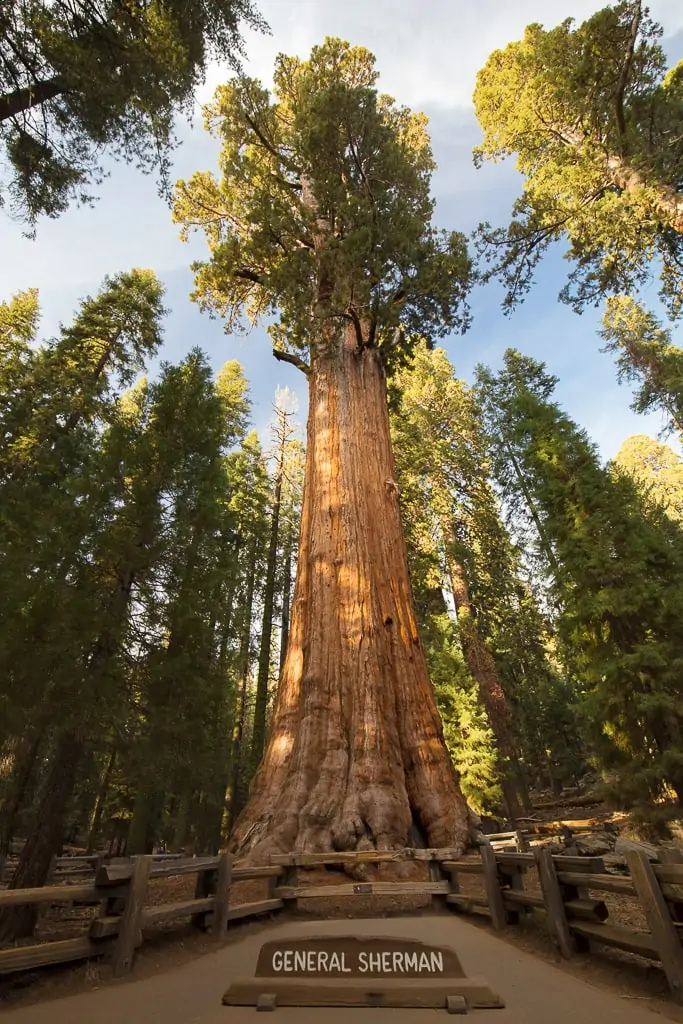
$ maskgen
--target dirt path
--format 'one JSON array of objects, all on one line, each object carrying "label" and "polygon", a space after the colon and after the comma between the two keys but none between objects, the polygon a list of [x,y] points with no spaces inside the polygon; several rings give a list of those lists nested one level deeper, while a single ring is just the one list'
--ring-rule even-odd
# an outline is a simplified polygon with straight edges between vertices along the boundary
[{"label": "dirt path", "polygon": [[[248,936],[224,948],[166,973],[146,979],[121,982],[95,992],[7,1011],[1,1018],[11,1024],[118,1024],[244,1024],[254,1020],[254,1008],[225,1008],[220,998],[232,979],[252,976],[259,948],[266,939],[319,934],[353,934],[402,936],[455,947],[468,976],[482,975],[507,1003],[504,1010],[474,1011],[474,1020],[483,1024],[517,1024],[600,1024],[655,1024],[663,1018],[650,1010],[646,1002],[602,991],[522,951],[459,918],[441,915],[432,917],[342,921],[290,921]],[[277,1009],[275,1020],[287,1024],[319,1024],[322,1013],[328,1024],[419,1024],[446,1018],[443,1011],[423,1010],[297,1009]],[[675,1007],[665,1011],[673,1020],[683,1020]]]}]

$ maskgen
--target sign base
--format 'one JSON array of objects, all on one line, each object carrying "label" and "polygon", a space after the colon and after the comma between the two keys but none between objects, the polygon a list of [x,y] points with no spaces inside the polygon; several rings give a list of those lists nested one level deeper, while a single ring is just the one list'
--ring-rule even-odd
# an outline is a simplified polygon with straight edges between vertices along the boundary
[{"label": "sign base", "polygon": [[504,1002],[489,986],[483,978],[426,980],[421,982],[406,980],[379,980],[375,983],[358,979],[350,979],[343,983],[332,981],[307,982],[301,979],[254,979],[233,982],[224,995],[222,1001],[226,1006],[254,1006],[259,1010],[273,1010],[277,1007],[372,1007],[445,1009],[450,1013],[465,1013],[472,1009],[504,1008]]}]

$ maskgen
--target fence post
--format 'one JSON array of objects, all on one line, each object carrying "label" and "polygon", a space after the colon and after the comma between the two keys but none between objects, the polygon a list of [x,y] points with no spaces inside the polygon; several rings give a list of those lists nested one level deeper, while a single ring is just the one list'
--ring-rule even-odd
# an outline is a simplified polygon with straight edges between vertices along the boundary
[{"label": "fence post", "polygon": [[506,917],[496,858],[493,849],[490,845],[481,845],[480,852],[482,861],[484,881],[492,924],[495,929],[500,930],[506,926]]},{"label": "fence post", "polygon": [[225,936],[228,926],[229,899],[233,862],[233,857],[231,853],[225,851],[221,853],[218,871],[212,932],[213,937],[220,939]]},{"label": "fence post", "polygon": [[132,969],[134,955],[141,924],[142,910],[147,891],[148,880],[153,858],[149,856],[139,856],[134,859],[133,868],[121,921],[113,958],[113,972],[116,977],[127,973]]},{"label": "fence post", "polygon": [[629,872],[663,965],[671,991],[679,1002],[683,1002],[683,949],[654,871],[646,855],[638,851],[629,851],[626,855]]},{"label": "fence post", "polygon": [[574,951],[574,944],[567,920],[562,890],[559,883],[550,847],[542,847],[534,850],[534,854],[545,904],[549,929],[552,938],[563,957],[569,959]]}]

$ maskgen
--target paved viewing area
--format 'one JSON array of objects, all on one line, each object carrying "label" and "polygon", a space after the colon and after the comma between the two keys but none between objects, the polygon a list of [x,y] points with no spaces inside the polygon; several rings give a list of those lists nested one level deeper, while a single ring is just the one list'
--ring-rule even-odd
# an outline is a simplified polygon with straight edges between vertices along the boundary
[{"label": "paved viewing area", "polygon": [[[114,984],[98,991],[9,1011],[2,1015],[10,1024],[222,1024],[243,1024],[257,1020],[254,1007],[225,1007],[220,1000],[233,979],[252,977],[263,942],[320,935],[380,935],[416,939],[430,944],[454,946],[468,978],[483,977],[505,1002],[505,1009],[471,1011],[470,1017],[480,1024],[660,1024],[663,1018],[635,1002],[593,987],[532,956],[456,917],[434,917],[312,922],[290,922],[267,929],[175,969],[144,980]],[[326,1008],[279,1008],[274,1011],[273,1024],[317,1024],[323,1019],[331,1024],[399,1024],[450,1019],[444,1009]]]}]

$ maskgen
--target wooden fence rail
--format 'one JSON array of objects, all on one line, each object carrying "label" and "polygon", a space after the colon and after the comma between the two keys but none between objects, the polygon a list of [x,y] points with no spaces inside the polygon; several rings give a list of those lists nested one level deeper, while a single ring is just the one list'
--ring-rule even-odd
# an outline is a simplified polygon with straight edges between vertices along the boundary
[{"label": "wooden fence rail", "polygon": [[[160,922],[180,918],[191,918],[195,924],[209,931],[218,938],[224,936],[230,921],[267,913],[284,907],[283,901],[269,892],[266,899],[230,906],[230,886],[233,881],[264,878],[270,883],[282,873],[279,867],[234,867],[231,854],[224,853],[219,856],[160,863],[151,855],[135,858],[126,862],[98,866],[93,882],[80,885],[55,884],[33,889],[0,890],[0,908],[28,904],[56,904],[78,902],[99,904],[99,915],[91,922],[87,935],[72,939],[5,949],[0,949],[0,975],[45,965],[82,959],[105,954],[111,954],[115,976],[131,971],[135,951],[142,942],[145,929]],[[195,898],[152,906],[145,905],[150,880],[196,874]]]},{"label": "wooden fence rail", "polygon": [[[277,855],[265,866],[234,865],[230,854],[168,862],[146,857],[97,864],[93,880],[79,884],[53,884],[37,889],[0,891],[0,906],[76,902],[99,904],[99,916],[92,921],[87,935],[78,938],[0,950],[0,974],[108,953],[117,975],[129,972],[145,931],[151,925],[177,918],[188,918],[220,939],[232,921],[295,906],[301,901],[318,898],[399,895],[425,895],[457,912],[486,913],[497,930],[518,922],[520,914],[544,910],[551,939],[563,957],[590,951],[596,942],[661,962],[674,997],[683,1002],[683,855],[663,850],[664,863],[652,865],[643,852],[627,854],[628,876],[620,877],[607,873],[601,857],[562,856],[552,844],[529,851],[496,852],[489,844],[479,847],[479,854],[462,857],[455,850],[409,850],[382,852]],[[417,861],[429,866],[429,881],[361,881],[344,884],[306,885],[299,873],[315,867],[388,864],[402,861]],[[152,906],[146,904],[149,881],[183,875],[196,875],[195,898]],[[638,899],[649,930],[635,931],[610,922],[608,906],[600,895],[605,892]],[[268,888],[263,900],[231,906],[229,889],[234,881],[264,879]],[[461,890],[460,879],[472,875],[481,877],[481,891],[476,893]],[[539,888],[525,888],[528,872],[537,872]]]}]

